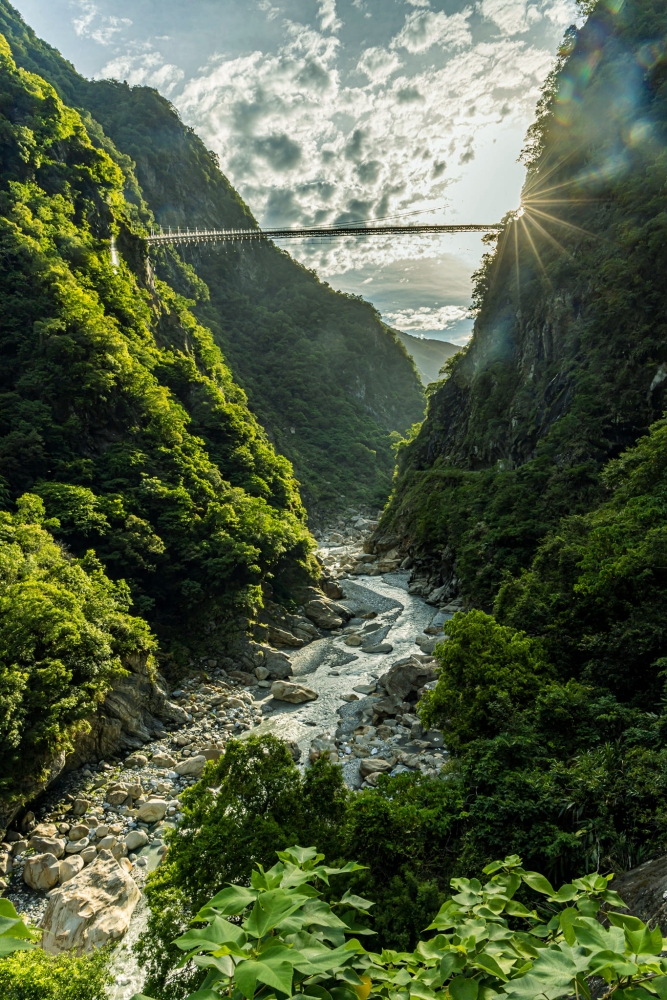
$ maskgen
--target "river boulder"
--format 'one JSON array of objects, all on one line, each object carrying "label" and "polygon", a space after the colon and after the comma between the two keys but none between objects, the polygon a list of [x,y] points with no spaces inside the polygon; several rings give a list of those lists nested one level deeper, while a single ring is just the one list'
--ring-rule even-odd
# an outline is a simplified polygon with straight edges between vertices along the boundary
[{"label": "river boulder", "polygon": [[127,930],[131,916],[140,898],[140,891],[132,878],[119,864],[110,852],[102,851],[96,860],[52,893],[41,926],[43,930],[42,947],[48,954],[58,954],[72,950],[78,955],[87,954],[121,938]]}]

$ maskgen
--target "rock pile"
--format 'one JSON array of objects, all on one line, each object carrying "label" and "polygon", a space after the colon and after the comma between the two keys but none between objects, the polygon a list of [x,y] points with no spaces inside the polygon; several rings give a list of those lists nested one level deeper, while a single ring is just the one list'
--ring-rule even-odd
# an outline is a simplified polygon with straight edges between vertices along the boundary
[{"label": "rock pile", "polygon": [[399,659],[373,684],[357,684],[350,694],[342,697],[347,702],[338,709],[340,720],[334,737],[319,736],[311,742],[309,757],[311,762],[323,756],[343,765],[346,781],[353,787],[373,787],[380,774],[395,774],[408,770],[417,770],[429,776],[437,776],[442,772],[447,760],[442,734],[436,731],[425,733],[416,713],[416,706],[424,691],[433,687],[437,681],[437,663],[434,657],[418,654]]}]

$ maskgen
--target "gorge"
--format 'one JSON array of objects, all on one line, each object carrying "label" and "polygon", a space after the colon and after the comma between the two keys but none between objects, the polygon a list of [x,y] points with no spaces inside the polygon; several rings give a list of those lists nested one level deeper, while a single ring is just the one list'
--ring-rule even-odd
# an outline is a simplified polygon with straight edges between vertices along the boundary
[{"label": "gorge", "polygon": [[[604,879],[616,872],[634,917],[667,929],[658,899],[667,847],[666,587],[667,481],[665,250],[667,243],[667,13],[659,0],[602,0],[580,4],[582,25],[567,32],[522,153],[527,172],[520,209],[507,214],[476,275],[473,334],[467,347],[411,337],[385,323],[370,303],[332,288],[269,241],[248,247],[150,247],[150,226],[256,227],[256,220],[204,144],[156,89],[84,77],[0,0],[0,297],[0,701],[3,900],[42,926],[42,948],[0,956],[0,984],[12,1000],[286,998],[286,970],[236,982],[241,937],[212,939],[211,957],[194,956],[209,918],[221,935],[237,935],[243,910],[213,913],[222,891],[286,892],[304,883],[313,857],[282,854],[316,845],[331,866],[344,866],[352,909],[340,924],[324,912],[334,898],[323,878],[302,925],[275,922],[266,935],[292,935],[284,949],[348,948],[338,965],[304,964],[293,990],[320,1000],[471,1000],[538,995],[539,935],[562,955],[592,956],[583,930],[601,907],[622,908]],[[569,996],[601,971],[618,997],[662,996],[661,935],[649,971],[618,972],[630,946],[619,930],[613,959],[549,981],[548,997]],[[452,908],[464,905],[508,938],[524,920],[526,950],[463,953]],[[270,882],[277,850],[296,882]],[[628,915],[611,913],[613,929],[636,927]],[[480,893],[506,893],[497,914]],[[185,960],[174,942],[185,934],[193,949]]]}]

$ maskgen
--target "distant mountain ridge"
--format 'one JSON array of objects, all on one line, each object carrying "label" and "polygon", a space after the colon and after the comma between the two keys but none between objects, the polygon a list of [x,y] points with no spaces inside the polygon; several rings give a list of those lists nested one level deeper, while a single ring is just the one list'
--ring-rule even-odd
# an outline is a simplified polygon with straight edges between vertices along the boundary
[{"label": "distant mountain ridge", "polygon": [[462,348],[448,342],[418,336],[396,330],[396,334],[414,361],[424,386],[437,381],[440,376],[440,370],[446,361],[461,350]]},{"label": "distant mountain ridge", "polygon": [[[181,257],[193,268],[188,281],[172,250],[157,253],[157,272],[196,304],[193,311],[211,330],[275,448],[292,461],[310,515],[354,502],[382,503],[389,490],[393,471],[391,431],[401,432],[423,417],[424,395],[417,373],[403,346],[369,303],[334,291],[274,245],[251,247],[216,247],[182,251]],[[147,208],[160,225],[207,227],[257,225],[250,211],[219,168],[217,158],[179,118],[171,104],[154,90],[110,81],[87,81],[53,48],[39,39],[6,0],[0,0],[0,30],[6,36],[17,64],[48,79],[67,103],[83,110],[94,120],[88,123],[93,141],[106,142],[96,122],[121,153],[132,159],[124,164],[127,198]]]}]

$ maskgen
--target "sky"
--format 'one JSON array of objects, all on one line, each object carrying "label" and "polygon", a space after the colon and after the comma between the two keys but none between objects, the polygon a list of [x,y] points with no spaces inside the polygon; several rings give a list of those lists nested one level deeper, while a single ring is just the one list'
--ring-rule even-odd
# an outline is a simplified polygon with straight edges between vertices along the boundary
[{"label": "sky", "polygon": [[[492,223],[519,205],[524,170],[517,159],[543,83],[564,32],[576,17],[574,0],[66,0],[12,0],[27,22],[89,78],[111,77],[157,88],[219,156],[222,168],[263,226],[307,226],[380,219],[411,222]],[[335,288],[363,296],[376,306],[390,325],[414,334],[465,344],[473,324],[468,316],[472,276],[485,249],[478,233],[318,242],[289,241],[288,250]]]}]

